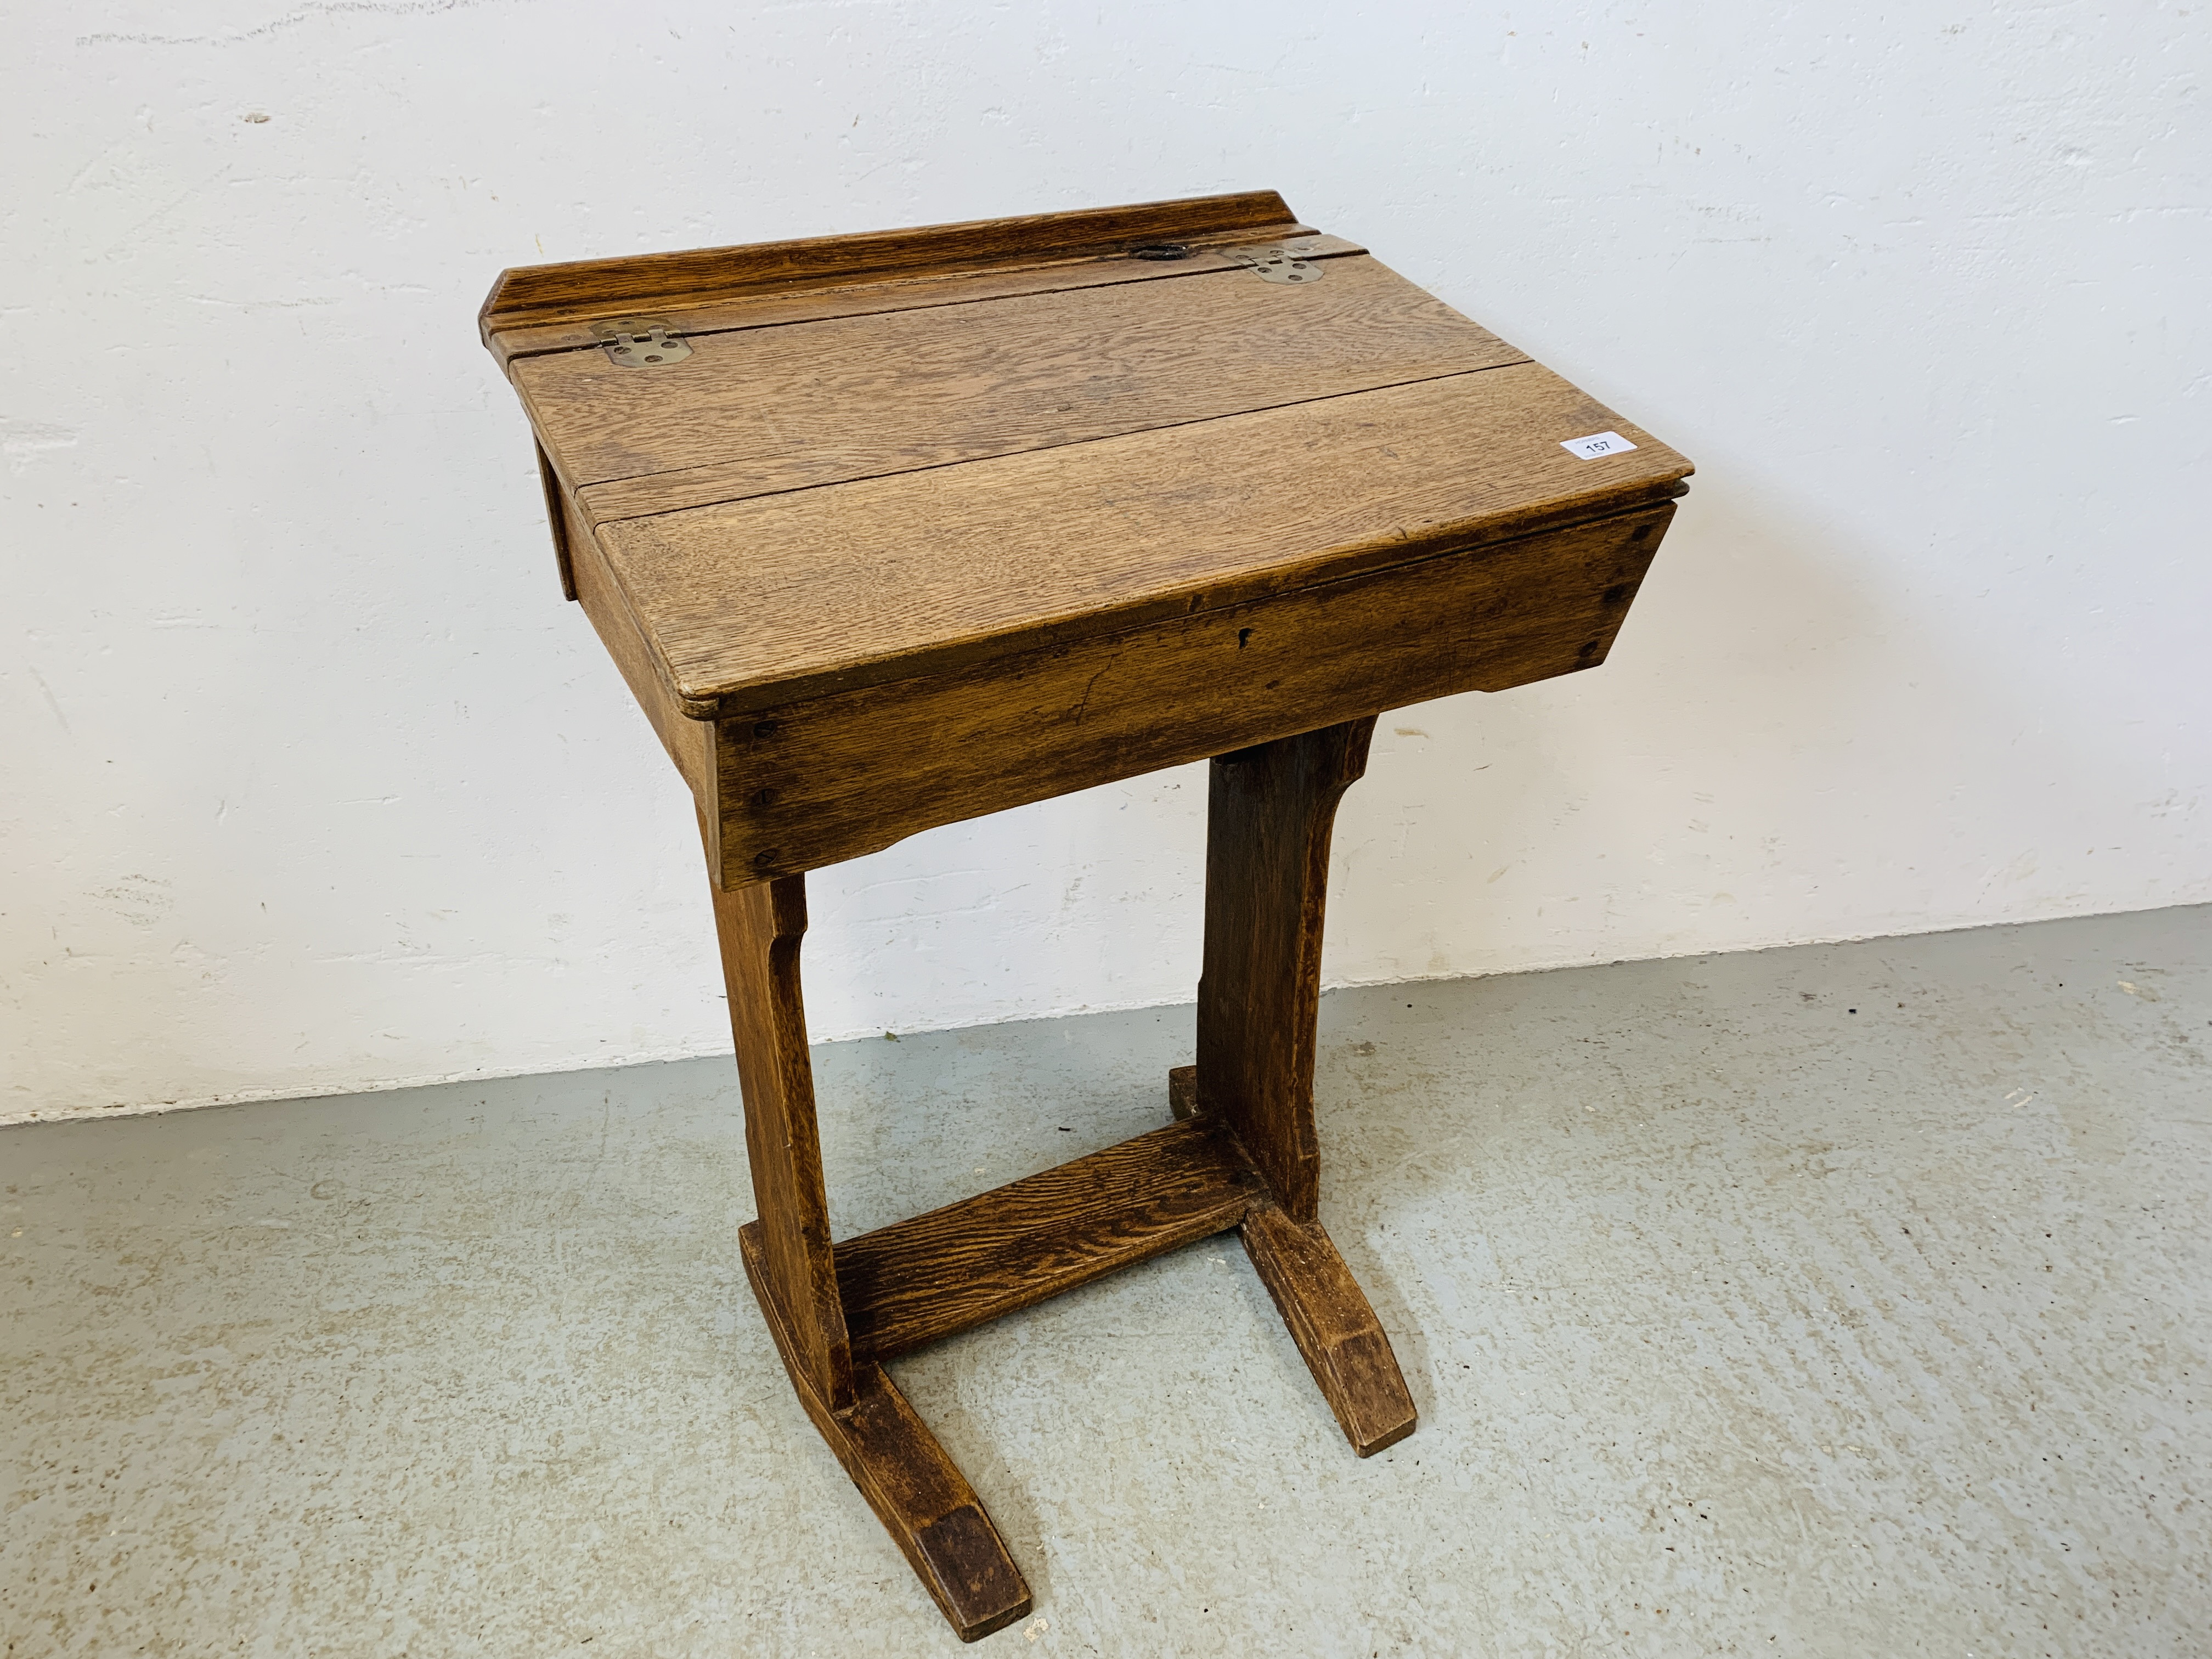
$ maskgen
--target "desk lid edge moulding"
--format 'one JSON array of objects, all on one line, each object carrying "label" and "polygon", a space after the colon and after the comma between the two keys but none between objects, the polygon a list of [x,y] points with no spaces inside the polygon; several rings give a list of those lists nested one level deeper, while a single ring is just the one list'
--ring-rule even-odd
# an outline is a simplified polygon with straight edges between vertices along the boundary
[{"label": "desk lid edge moulding", "polygon": [[[1193,246],[1310,235],[1276,191],[1254,191],[988,220],[510,268],[500,275],[479,313],[479,333],[498,355],[495,336],[740,295],[781,294],[1094,258],[1128,258],[1133,251],[1172,244]],[[533,334],[532,347],[550,349]]]}]

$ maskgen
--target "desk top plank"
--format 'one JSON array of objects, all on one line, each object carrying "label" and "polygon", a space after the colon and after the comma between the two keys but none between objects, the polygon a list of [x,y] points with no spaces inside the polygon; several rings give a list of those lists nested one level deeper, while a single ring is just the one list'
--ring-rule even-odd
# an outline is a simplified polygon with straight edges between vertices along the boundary
[{"label": "desk top plank", "polygon": [[[1180,260],[1142,260],[1125,252],[1071,257],[1048,256],[985,268],[904,273],[856,280],[671,296],[650,307],[651,313],[686,336],[845,316],[969,303],[1028,294],[1154,281],[1245,268],[1230,249],[1282,245],[1299,258],[1316,261],[1368,251],[1346,239],[1289,225],[1188,238],[1188,256]],[[504,370],[521,357],[600,345],[593,326],[594,318],[566,313],[552,321],[502,325],[486,342]],[[603,313],[608,319],[645,308],[609,307]]]},{"label": "desk top plank", "polygon": [[[1482,541],[1627,509],[1680,494],[1690,462],[1540,366],[1527,362],[1086,442],[601,525],[599,541],[686,710],[696,717],[953,667],[994,654],[1130,628]],[[1606,429],[1622,433],[1639,447],[1596,460],[1577,460],[1561,442]]]},{"label": "desk top plank", "polygon": [[514,380],[590,519],[599,522],[1097,439],[1526,361],[1524,354],[1364,254],[1329,259],[1323,280],[1304,285],[1270,284],[1243,266],[1173,280],[1022,295],[966,305],[854,316],[693,337],[688,360],[643,372],[617,366],[599,349],[530,357],[513,364]]}]

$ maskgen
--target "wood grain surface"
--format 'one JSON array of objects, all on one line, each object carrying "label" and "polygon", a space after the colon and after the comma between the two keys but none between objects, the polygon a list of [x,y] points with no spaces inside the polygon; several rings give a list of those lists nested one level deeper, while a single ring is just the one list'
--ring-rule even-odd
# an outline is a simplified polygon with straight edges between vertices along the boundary
[{"label": "wood grain surface", "polygon": [[857,1352],[880,1360],[1048,1298],[1135,1261],[1237,1225],[1261,1190],[1242,1154],[1212,1127],[1175,1124],[963,1201],[838,1244],[836,1262],[848,1333]]},{"label": "wood grain surface", "polygon": [[988,303],[884,313],[691,337],[688,359],[648,372],[618,367],[600,349],[535,356],[514,364],[513,380],[595,523],[1062,445],[1526,361],[1523,355],[1365,255],[1330,260],[1324,279],[1304,285],[1271,284],[1243,267],[1192,277],[1024,295]]},{"label": "wood grain surface", "polygon": [[[1367,252],[1355,242],[1291,224],[1183,238],[1188,256],[1176,260],[1146,259],[1125,252],[1069,258],[1046,256],[985,268],[893,276],[866,281],[690,295],[681,303],[652,307],[652,313],[686,337],[736,329],[775,326],[832,318],[974,303],[1030,294],[1168,279],[1246,268],[1226,249],[1288,243],[1301,259],[1319,260]],[[504,370],[518,359],[554,351],[600,349],[593,321],[629,314],[641,307],[613,304],[592,310],[566,312],[552,322],[502,327],[486,342]]]},{"label": "wood grain surface", "polygon": [[1240,231],[1296,227],[1296,216],[1275,191],[1255,191],[909,228],[514,268],[501,273],[478,315],[484,338],[502,329],[547,319],[568,308],[646,307],[688,296],[750,289],[847,283],[869,276],[972,269],[1012,262],[1124,251],[1131,246]]},{"label": "wood grain surface", "polygon": [[1232,1131],[1263,1177],[1275,1204],[1296,1224],[1315,1219],[1319,1160],[1311,1094],[1331,825],[1342,794],[1364,771],[1375,717],[1370,715],[1215,757],[1209,769],[1204,943],[1197,1011],[1197,1103],[1199,1113]]},{"label": "wood grain surface", "polygon": [[747,1152],[759,1218],[757,1224],[763,1267],[787,1329],[793,1364],[831,1410],[844,1410],[854,1401],[854,1370],[835,1273],[799,976],[799,947],[806,925],[804,878],[793,877],[734,891],[714,889],[713,899],[744,1106]]},{"label": "wood grain surface", "polygon": [[735,884],[858,856],[920,830],[1457,691],[1498,690],[1602,663],[1674,509],[1665,502],[1635,513],[1401,565],[1114,635],[1021,653],[957,672],[780,704],[717,724],[723,881]]},{"label": "wood grain surface", "polygon": [[[981,659],[1233,604],[1440,550],[1673,496],[1690,469],[1685,459],[1539,366],[1527,363],[1062,447],[610,524],[598,532],[623,590],[686,708],[701,716],[952,667]],[[1640,446],[1599,461],[1576,460],[1560,441],[1610,428]]]},{"label": "wood grain surface", "polygon": [[1242,1240],[1311,1373],[1357,1455],[1365,1458],[1405,1438],[1417,1427],[1417,1411],[1384,1330],[1335,1246],[1317,1220],[1300,1224],[1271,1205],[1249,1211],[1240,1230]]}]

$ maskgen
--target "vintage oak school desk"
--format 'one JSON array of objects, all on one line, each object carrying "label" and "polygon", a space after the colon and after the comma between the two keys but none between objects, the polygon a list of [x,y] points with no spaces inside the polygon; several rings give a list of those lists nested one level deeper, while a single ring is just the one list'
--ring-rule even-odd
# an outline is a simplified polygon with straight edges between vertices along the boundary
[{"label": "vintage oak school desk", "polygon": [[[1320,1161],[1311,1098],[1323,902],[1333,812],[1364,767],[1378,712],[1468,690],[1498,691],[1602,662],[1692,471],[1681,456],[1345,240],[1300,224],[1279,195],[1260,192],[941,227],[511,270],[498,279],[480,324],[533,423],[563,591],[581,605],[696,799],[726,975],[758,1214],[738,1237],[757,1300],[803,1406],[960,1636],[972,1640],[1025,1615],[1030,1594],[975,1494],[884,1370],[886,1359],[1233,1226],[1356,1452],[1365,1456],[1412,1431],[1416,1413],[1384,1331],[1316,1215]],[[1173,1121],[1121,1145],[857,1238],[830,1237],[799,975],[806,871],[878,850],[919,830],[1211,757],[1204,939],[1194,1066],[1170,1074]]]}]

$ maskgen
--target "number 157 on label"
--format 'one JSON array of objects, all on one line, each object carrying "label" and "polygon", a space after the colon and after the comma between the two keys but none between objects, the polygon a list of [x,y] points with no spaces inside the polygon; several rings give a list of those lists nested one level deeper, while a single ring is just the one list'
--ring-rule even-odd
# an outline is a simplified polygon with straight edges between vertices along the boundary
[{"label": "number 157 on label", "polygon": [[1579,459],[1588,460],[1635,450],[1638,447],[1615,432],[1607,431],[1569,441],[1562,441],[1561,446]]}]

